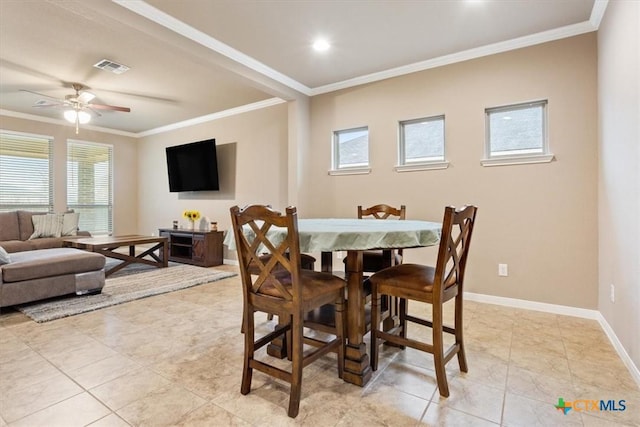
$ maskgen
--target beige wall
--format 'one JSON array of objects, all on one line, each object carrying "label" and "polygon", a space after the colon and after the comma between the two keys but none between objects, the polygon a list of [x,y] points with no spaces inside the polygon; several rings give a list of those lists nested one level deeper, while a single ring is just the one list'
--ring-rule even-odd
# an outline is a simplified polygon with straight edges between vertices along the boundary
[{"label": "beige wall", "polygon": [[[640,1],[614,1],[609,3],[598,35],[599,113],[599,254],[599,309],[636,365],[640,365],[640,147]],[[613,283],[615,287],[615,302],[610,301],[610,287]]]},{"label": "beige wall", "polygon": [[76,136],[74,127],[70,125],[60,125],[4,116],[0,116],[0,129],[49,136],[54,138],[54,211],[64,211],[66,207],[66,143],[67,139],[112,144],[114,151],[114,219],[114,234],[135,234],[138,227],[137,221],[138,215],[137,197],[138,199],[137,170],[138,159],[137,150],[137,142],[135,138],[104,133],[81,128],[80,133]]},{"label": "beige wall", "polygon": [[[187,209],[196,209],[212,221],[217,221],[221,231],[230,228],[230,206],[257,203],[270,204],[281,210],[287,203],[288,148],[287,139],[287,104],[278,105],[178,130],[141,138],[139,144],[138,178],[140,185],[138,207],[140,213],[139,232],[144,234],[157,233],[159,228],[171,226],[173,220],[183,221],[182,212]],[[216,138],[221,191],[196,193],[169,193],[165,151],[165,147],[188,143],[209,138]],[[235,253],[228,254],[225,247],[225,258],[236,258]]]},{"label": "beige wall", "polygon": [[[597,217],[596,36],[592,33],[571,38],[430,70],[314,97],[311,103],[311,140],[306,209],[301,216],[356,216],[356,205],[370,205],[383,202],[394,205],[406,204],[408,219],[441,220],[444,205],[471,203],[479,206],[478,221],[471,251],[466,290],[471,292],[592,309],[597,308]],[[484,145],[484,108],[538,99],[548,99],[550,148],[557,158],[553,163],[483,168],[480,164]],[[450,167],[444,170],[395,173],[393,168],[397,161],[397,121],[439,114],[446,115],[446,149]],[[369,125],[371,175],[328,176],[332,130]],[[415,250],[406,251],[408,261],[429,261],[435,251]],[[497,263],[508,263],[509,277],[497,277]]]}]

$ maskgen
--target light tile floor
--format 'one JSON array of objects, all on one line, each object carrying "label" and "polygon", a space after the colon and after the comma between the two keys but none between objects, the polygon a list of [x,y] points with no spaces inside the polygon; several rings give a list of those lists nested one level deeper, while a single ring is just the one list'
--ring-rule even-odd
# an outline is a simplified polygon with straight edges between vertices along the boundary
[{"label": "light tile floor", "polygon": [[[305,369],[300,413],[296,419],[287,418],[288,386],[255,371],[251,394],[242,397],[240,391],[243,340],[240,335],[241,297],[239,276],[177,292],[153,297],[40,325],[9,309],[0,313],[0,426],[224,426],[228,425],[399,426],[429,425],[464,426],[549,426],[566,425],[603,426],[640,425],[640,391],[596,321],[470,302],[465,305],[465,328],[469,373],[460,373],[455,359],[447,367],[451,396],[445,400],[438,395],[431,356],[409,349],[383,347],[379,369],[364,389],[337,379],[335,356],[324,357]],[[626,400],[626,411],[559,412],[554,406],[560,396],[566,400]],[[429,308],[418,305],[410,307],[413,314]],[[426,338],[427,331],[414,329],[409,331]],[[264,330],[274,325],[262,316]]]}]

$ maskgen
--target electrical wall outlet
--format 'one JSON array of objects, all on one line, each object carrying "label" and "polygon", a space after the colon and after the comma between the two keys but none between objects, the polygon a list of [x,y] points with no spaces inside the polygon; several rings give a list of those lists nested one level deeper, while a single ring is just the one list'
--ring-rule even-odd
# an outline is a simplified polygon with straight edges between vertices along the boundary
[{"label": "electrical wall outlet", "polygon": [[612,303],[615,303],[615,288],[614,284],[610,284],[610,299]]},{"label": "electrical wall outlet", "polygon": [[498,264],[498,275],[501,276],[505,277],[508,276],[508,265],[506,264]]}]

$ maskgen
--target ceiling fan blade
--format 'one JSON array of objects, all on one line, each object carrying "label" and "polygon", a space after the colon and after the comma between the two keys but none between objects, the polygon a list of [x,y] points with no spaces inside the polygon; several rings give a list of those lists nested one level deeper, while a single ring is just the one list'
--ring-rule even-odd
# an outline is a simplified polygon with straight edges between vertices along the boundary
[{"label": "ceiling fan blade", "polygon": [[91,105],[88,105],[83,108],[87,110],[88,110],[97,117],[102,117],[102,114],[101,114],[97,111],[95,109],[91,108]]},{"label": "ceiling fan blade", "polygon": [[95,109],[102,110],[110,110],[124,112],[130,112],[131,110],[130,108],[126,107],[113,106],[109,105],[97,104],[88,104],[88,107]]},{"label": "ceiling fan blade", "polygon": [[62,99],[48,95],[41,93],[29,90],[24,89],[20,89],[20,91],[22,91],[30,93],[43,97],[55,100],[59,102],[65,102]]},{"label": "ceiling fan blade", "polygon": [[65,103],[59,102],[53,102],[45,100],[39,100],[31,107],[38,108],[63,107],[64,105],[65,107]]},{"label": "ceiling fan blade", "polygon": [[77,101],[84,104],[88,104],[89,102],[95,98],[95,96],[92,92],[84,91],[77,97]]}]

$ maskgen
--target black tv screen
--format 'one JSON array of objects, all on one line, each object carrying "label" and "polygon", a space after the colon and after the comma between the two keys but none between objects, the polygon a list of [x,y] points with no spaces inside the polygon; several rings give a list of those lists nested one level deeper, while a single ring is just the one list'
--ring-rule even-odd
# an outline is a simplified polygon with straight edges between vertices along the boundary
[{"label": "black tv screen", "polygon": [[170,192],[205,191],[215,191],[219,190],[219,185],[215,139],[211,139],[182,145],[166,147],[167,162]]}]

